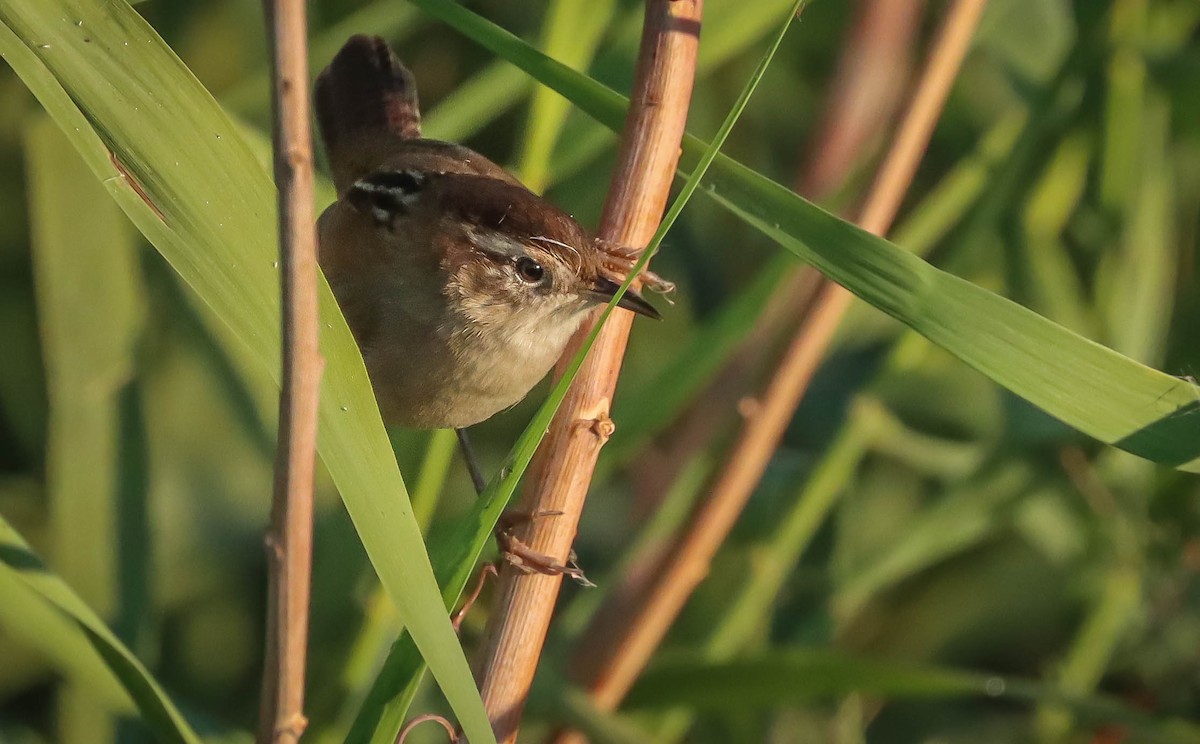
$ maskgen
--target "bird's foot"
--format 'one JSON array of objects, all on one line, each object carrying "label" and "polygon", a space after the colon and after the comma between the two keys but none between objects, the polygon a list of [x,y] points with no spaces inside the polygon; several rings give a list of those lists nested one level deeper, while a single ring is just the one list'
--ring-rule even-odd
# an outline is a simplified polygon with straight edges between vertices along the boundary
[{"label": "bird's foot", "polygon": [[[603,266],[613,272],[626,277],[636,264],[640,254],[640,250],[612,243],[603,242],[601,246],[603,253]],[[644,287],[658,294],[665,295],[675,290],[676,285],[646,268],[640,275]],[[665,298],[670,303],[670,298]]]},{"label": "bird's foot", "polygon": [[497,540],[502,555],[506,561],[523,573],[538,573],[546,575],[560,575],[569,577],[585,587],[594,587],[578,565],[575,551],[570,551],[566,564],[560,563],[552,557],[534,550],[513,534],[516,527],[538,518],[560,516],[563,512],[548,510],[533,512],[506,512],[499,520],[496,531]]}]

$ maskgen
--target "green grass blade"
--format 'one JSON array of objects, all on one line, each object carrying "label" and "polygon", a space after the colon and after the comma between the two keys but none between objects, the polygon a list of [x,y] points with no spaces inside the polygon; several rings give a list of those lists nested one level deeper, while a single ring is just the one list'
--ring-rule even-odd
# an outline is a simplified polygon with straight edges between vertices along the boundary
[{"label": "green grass blade", "polygon": [[1174,742],[1195,742],[1200,732],[1194,724],[1178,720],[1163,720],[1138,712],[1115,700],[1099,696],[1079,697],[1064,695],[1052,687],[1023,680],[942,668],[916,666],[854,657],[833,651],[784,648],[721,664],[706,663],[693,654],[663,660],[647,671],[631,691],[625,706],[630,709],[686,707],[709,711],[747,711],[832,699],[859,691],[899,699],[937,699],[971,697],[1026,703],[1057,701],[1084,721],[1121,723],[1131,728],[1137,741]]},{"label": "green grass blade", "polygon": [[[492,479],[470,513],[446,530],[435,534],[430,541],[432,557],[447,608],[456,603],[494,529],[497,520],[510,499],[593,343],[618,302],[647,263],[699,185],[763,76],[803,0],[797,0],[714,139],[662,220],[655,234],[620,288],[606,307],[597,322],[508,456],[498,476]],[[355,723],[348,741],[384,742],[394,740],[396,726],[403,719],[419,684],[423,668],[405,634],[394,646]]]},{"label": "green grass blade", "polygon": [[[279,375],[278,275],[275,260],[273,185],[226,116],[144,20],[123,3],[31,0],[0,5],[0,52],[31,89],[129,217],[230,330],[259,365]],[[319,451],[337,486],[375,568],[472,742],[485,743],[495,740],[460,645],[443,610],[438,589],[357,348],[327,286],[322,286],[323,353],[327,362],[322,384]]]},{"label": "green grass blade", "polygon": [[115,713],[130,717],[138,715],[137,707],[121,683],[92,645],[90,638],[71,618],[46,601],[14,572],[0,564],[0,628],[7,674],[21,667],[23,662],[45,661],[53,670],[82,690],[87,690],[91,698]]},{"label": "green grass blade", "polygon": [[[1152,461],[1200,473],[1200,387],[1145,366],[1070,331],[1013,302],[938,269],[886,241],[821,210],[779,184],[722,155],[716,161],[707,190],[720,204],[862,299],[898,319],[1003,386],[1083,433]],[[516,37],[448,0],[413,0],[416,4],[525,70],[613,130],[620,128],[627,102],[620,94],[546,57]],[[682,168],[694,167],[706,145],[689,135],[685,140]]]},{"label": "green grass blade", "polygon": [[144,721],[161,741],[199,744],[200,740],[162,689],[142,664],[91,609],[55,574],[49,571],[41,560],[7,521],[0,517],[0,572],[7,575],[0,587],[10,585],[7,578],[14,578],[71,620],[108,667],[137,707]]}]

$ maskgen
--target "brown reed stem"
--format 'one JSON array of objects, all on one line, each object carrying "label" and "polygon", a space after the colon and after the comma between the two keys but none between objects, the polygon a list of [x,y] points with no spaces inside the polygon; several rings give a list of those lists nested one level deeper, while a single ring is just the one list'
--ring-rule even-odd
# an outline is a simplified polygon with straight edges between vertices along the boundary
[{"label": "brown reed stem", "polygon": [[[640,673],[698,583],[707,575],[709,564],[747,502],[781,438],[853,295],[826,281],[811,314],[806,317],[752,414],[747,417],[723,471],[716,477],[709,499],[702,505],[657,572],[652,586],[642,595],[643,601],[626,619],[626,631],[599,669],[590,686],[593,703],[601,710],[614,710]],[[859,220],[861,227],[882,235],[891,224],[916,169],[971,40],[986,0],[956,0],[943,23],[914,97],[891,148],[873,184]]]},{"label": "brown reed stem", "polygon": [[308,81],[305,6],[303,0],[264,0],[272,52],[275,174],[278,195],[282,306],[282,386],[270,527],[266,539],[269,573],[266,643],[258,742],[297,742],[308,724],[303,711],[311,568],[313,497],[319,381],[323,364],[319,351],[318,288]]},{"label": "brown reed stem", "polygon": [[[637,69],[618,160],[598,234],[601,238],[626,246],[646,245],[664,212],[679,153],[692,88],[703,0],[648,0]],[[536,518],[514,533],[525,545],[562,563],[567,561],[599,451],[614,428],[608,412],[633,317],[628,312],[617,312],[609,319],[572,386],[534,460],[519,509],[527,514],[554,514]],[[508,565],[501,571],[497,605],[489,622],[476,670],[481,693],[499,742],[514,742],[561,583],[560,576],[523,573]],[[567,348],[564,359],[574,355],[588,330],[587,323]]]}]

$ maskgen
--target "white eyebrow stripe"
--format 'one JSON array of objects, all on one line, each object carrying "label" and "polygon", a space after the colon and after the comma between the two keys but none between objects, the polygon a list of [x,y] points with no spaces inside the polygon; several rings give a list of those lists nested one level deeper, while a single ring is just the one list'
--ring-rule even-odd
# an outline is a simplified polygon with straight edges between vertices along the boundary
[{"label": "white eyebrow stripe", "polygon": [[512,260],[521,256],[525,255],[525,250],[520,241],[503,233],[483,228],[473,225],[468,225],[464,231],[473,246],[485,254],[507,260]]},{"label": "white eyebrow stripe", "polygon": [[542,242],[561,247],[571,252],[576,257],[576,272],[580,271],[582,267],[582,258],[577,248],[566,243],[544,236],[532,236],[530,240]]}]

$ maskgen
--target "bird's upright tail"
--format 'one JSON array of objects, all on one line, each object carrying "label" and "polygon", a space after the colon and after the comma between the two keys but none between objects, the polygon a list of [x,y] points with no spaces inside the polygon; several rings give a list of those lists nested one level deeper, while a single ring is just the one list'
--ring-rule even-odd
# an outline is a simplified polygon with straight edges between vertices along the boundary
[{"label": "bird's upright tail", "polygon": [[340,195],[356,181],[371,172],[378,164],[379,158],[396,139],[420,138],[420,114],[415,80],[381,37],[357,35],[349,39],[316,81],[314,101],[318,125],[333,173],[334,183]]}]

